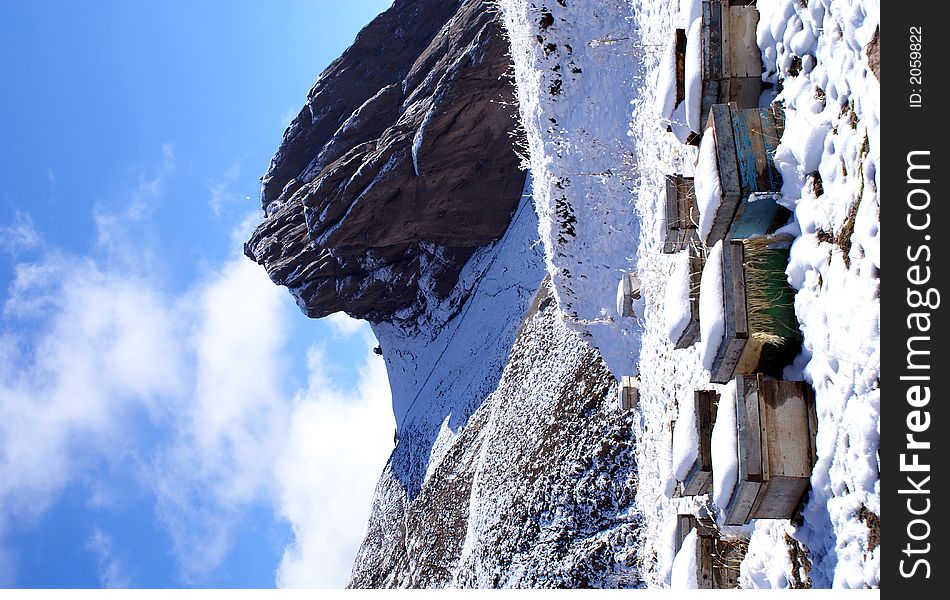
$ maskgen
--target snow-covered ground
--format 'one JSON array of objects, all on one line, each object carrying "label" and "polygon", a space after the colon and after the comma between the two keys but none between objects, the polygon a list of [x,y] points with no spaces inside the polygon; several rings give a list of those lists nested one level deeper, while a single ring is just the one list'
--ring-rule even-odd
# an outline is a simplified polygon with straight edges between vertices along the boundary
[{"label": "snow-covered ground", "polygon": [[[651,586],[669,587],[674,566],[671,523],[679,507],[673,499],[673,424],[695,388],[710,387],[700,344],[674,351],[664,289],[677,259],[660,253],[665,173],[694,173],[698,149],[683,145],[665,126],[690,126],[689,107],[669,113],[669,45],[675,27],[687,24],[699,3],[651,0],[497,0],[509,35],[547,266],[567,323],[598,347],[615,376],[641,372],[640,419],[636,431],[640,485],[637,502],[643,521],[638,544],[643,577]],[[751,536],[741,571],[742,587],[835,586],[879,586],[879,411],[880,407],[879,246],[879,84],[870,71],[864,49],[880,22],[877,0],[760,0],[757,37],[769,82],[782,85],[776,100],[784,104],[787,128],[774,158],[783,178],[782,201],[795,215],[784,231],[793,237],[787,276],[796,293],[795,308],[804,338],[803,352],[785,372],[786,379],[806,379],[816,390],[818,420],[818,459],[801,528],[784,521],[756,521],[739,532]],[[646,300],[646,314],[634,319],[619,316],[612,300],[621,273],[638,270]]]}]

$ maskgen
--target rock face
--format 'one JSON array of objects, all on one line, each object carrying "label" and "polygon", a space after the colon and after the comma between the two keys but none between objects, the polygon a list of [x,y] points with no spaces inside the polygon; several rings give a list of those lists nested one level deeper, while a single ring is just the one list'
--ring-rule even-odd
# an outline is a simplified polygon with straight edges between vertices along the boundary
[{"label": "rock face", "polygon": [[245,254],[265,267],[274,282],[288,287],[307,316],[318,317],[342,310],[355,317],[377,322],[421,314],[429,298],[443,298],[455,287],[459,273],[475,250],[496,240],[505,231],[525,183],[509,134],[517,126],[512,84],[508,78],[507,42],[497,19],[482,0],[400,0],[361,31],[353,45],[321,74],[300,114],[292,122],[263,180],[262,199],[265,219],[245,245]]},{"label": "rock face", "polygon": [[620,411],[616,405],[616,383],[597,352],[563,324],[549,283],[545,283],[525,318],[496,388],[481,404],[455,436],[435,445],[422,488],[412,495],[403,483],[404,473],[413,469],[413,446],[404,443],[403,435],[379,482],[367,533],[354,564],[350,587],[635,587],[640,585],[634,554],[639,521],[633,508],[636,486],[632,411]]}]

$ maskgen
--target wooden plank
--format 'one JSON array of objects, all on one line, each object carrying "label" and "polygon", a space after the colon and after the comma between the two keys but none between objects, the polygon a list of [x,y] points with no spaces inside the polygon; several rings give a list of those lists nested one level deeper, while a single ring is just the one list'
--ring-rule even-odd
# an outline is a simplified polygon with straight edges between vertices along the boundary
[{"label": "wooden plank", "polygon": [[732,114],[728,105],[717,104],[711,107],[707,124],[706,134],[712,133],[715,142],[722,194],[722,201],[713,222],[710,232],[705,242],[709,246],[724,238],[735,214],[742,192],[738,167],[735,143],[732,124]]},{"label": "wooden plank", "polygon": [[[750,117],[748,111],[739,111],[734,104],[730,104],[737,162],[737,170],[739,175],[740,193],[744,198],[750,191],[758,191],[758,169],[755,144],[757,137],[750,129],[750,123],[746,120]],[[761,125],[753,124],[753,128],[760,129]],[[754,115],[757,121],[757,111],[752,111]],[[759,144],[763,153],[765,147]]]},{"label": "wooden plank", "polygon": [[777,519],[791,519],[803,496],[808,491],[809,481],[804,479],[781,477],[771,478],[759,493],[758,501],[751,513],[750,518]]},{"label": "wooden plank", "polygon": [[798,382],[767,380],[760,373],[758,376],[763,404],[764,425],[767,425],[766,437],[770,454],[766,463],[772,475],[808,479],[811,473],[811,451],[808,410],[802,387]]},{"label": "wooden plank", "polygon": [[713,558],[715,551],[716,538],[709,536],[699,536],[697,546],[697,571],[696,576],[698,589],[712,589],[714,581],[713,568]]},{"label": "wooden plank", "polygon": [[767,478],[763,468],[763,446],[759,391],[757,377],[737,377],[737,388],[745,409],[745,439],[747,462],[746,477],[752,481],[762,481]]},{"label": "wooden plank", "polygon": [[666,228],[668,233],[678,228],[677,201],[676,194],[677,192],[673,175],[667,175],[665,178],[665,206]]},{"label": "wooden plank", "polygon": [[[737,395],[736,409],[737,423],[738,463],[739,468],[737,485],[729,504],[724,510],[726,525],[741,525],[747,523],[760,488],[762,484],[749,474],[751,469],[753,475],[760,472],[760,468],[754,461],[759,452],[749,453],[747,428],[750,421],[747,412],[745,398],[746,391],[745,378],[736,377]],[[759,427],[756,420],[755,428]]]},{"label": "wooden plank", "polygon": [[733,287],[732,292],[734,307],[735,321],[734,328],[737,336],[747,336],[749,331],[748,324],[748,309],[745,289],[746,285],[744,265],[744,246],[741,241],[727,241],[726,247],[731,250],[730,263],[730,280]]},{"label": "wooden plank", "polygon": [[[762,373],[754,375],[755,384],[757,391],[756,397],[759,416],[759,447],[761,454],[761,479],[768,482],[773,475],[785,475],[781,465],[782,456],[784,451],[784,444],[775,445],[776,439],[772,437],[780,429],[782,424],[774,413],[774,380],[767,381]],[[771,464],[774,457],[776,464]]]},{"label": "wooden plank", "polygon": [[704,0],[702,4],[702,19],[701,30],[703,65],[702,74],[703,80],[719,80],[723,78],[722,57],[723,52],[722,35],[722,12],[720,3],[715,0]]},{"label": "wooden plank", "polygon": [[689,265],[690,269],[689,292],[690,320],[680,337],[674,346],[678,349],[689,347],[698,339],[700,331],[699,316],[699,291],[704,260],[700,249],[694,244],[690,244],[687,248],[689,255]]},{"label": "wooden plank", "polygon": [[713,106],[723,103],[723,98],[728,97],[728,90],[724,88],[722,80],[708,80],[704,79],[702,83],[700,115],[700,122],[707,121]]},{"label": "wooden plank", "polygon": [[685,221],[684,228],[693,229],[698,229],[698,210],[695,193],[694,180],[692,177],[679,177],[677,182],[678,190],[678,197],[682,203],[682,213]]},{"label": "wooden plank", "polygon": [[689,533],[696,525],[696,520],[694,516],[690,514],[681,514],[676,516],[676,533],[674,545],[674,554],[682,548],[682,544],[684,540]]},{"label": "wooden plank", "polygon": [[695,425],[699,434],[697,457],[689,473],[683,482],[683,496],[691,496],[712,493],[712,430],[715,419],[715,411],[714,396],[718,399],[718,395],[715,391],[703,390],[695,390],[693,394]]},{"label": "wooden plank", "polygon": [[728,87],[724,86],[721,102],[734,102],[741,109],[750,109],[758,107],[760,97],[764,86],[760,76],[750,77],[741,77],[735,76],[728,79]]},{"label": "wooden plank", "polygon": [[682,483],[682,487],[679,496],[684,497],[695,496],[704,494],[708,494],[712,492],[712,475],[711,470],[702,470],[697,461],[693,466],[688,474]]},{"label": "wooden plank", "polygon": [[[722,64],[720,79],[728,80],[731,75],[733,70],[732,61],[733,48],[734,43],[732,37],[730,16],[731,12],[727,3],[723,0],[719,0],[720,26],[720,48]],[[758,50],[757,44],[753,44],[756,48]]]},{"label": "wooden plank", "polygon": [[756,499],[762,486],[762,482],[740,480],[737,485],[729,505],[725,511],[725,525],[743,525],[749,522],[752,517],[752,510]]},{"label": "wooden plank", "polygon": [[675,345],[675,349],[682,349],[687,348],[693,345],[699,337],[700,327],[698,319],[691,319],[678,340]]},{"label": "wooden plank", "polygon": [[714,557],[714,589],[735,589],[739,586],[740,564],[745,556],[747,545],[736,543],[735,539],[730,540],[721,538],[716,541]]},{"label": "wooden plank", "polygon": [[728,55],[728,69],[724,72],[731,77],[753,77],[760,78],[763,71],[761,55],[756,39],[756,29],[759,19],[759,13],[755,6],[740,6],[731,4],[727,9],[728,17],[723,19],[725,26],[729,33],[728,44],[724,46]]},{"label": "wooden plank", "polygon": [[712,430],[715,422],[716,406],[715,401],[718,401],[718,393],[710,390],[698,390],[693,393],[697,404],[697,415],[699,435],[699,461],[701,469],[712,472]]}]

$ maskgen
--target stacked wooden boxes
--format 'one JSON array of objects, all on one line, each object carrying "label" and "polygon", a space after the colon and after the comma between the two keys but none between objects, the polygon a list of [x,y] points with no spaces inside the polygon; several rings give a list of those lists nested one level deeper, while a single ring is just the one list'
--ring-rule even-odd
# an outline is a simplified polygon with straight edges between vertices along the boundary
[{"label": "stacked wooden boxes", "polygon": [[760,51],[756,39],[756,28],[759,16],[754,0],[702,0],[702,54],[703,58],[701,118],[705,116],[714,104],[734,103],[741,108],[757,108],[763,87],[761,77],[763,70]]},{"label": "stacked wooden boxes", "polygon": [[665,209],[666,231],[663,253],[676,253],[694,244],[698,239],[697,229],[698,219],[698,212],[692,177],[685,177],[678,174],[666,175],[666,196]]},{"label": "stacked wooden boxes", "polygon": [[775,198],[782,185],[781,177],[774,164],[773,157],[784,127],[784,117],[781,111],[770,108],[741,109],[733,103],[711,106],[704,135],[712,135],[715,146],[722,196],[721,204],[713,218],[710,231],[704,242],[709,246],[727,237],[734,222],[743,222],[743,213],[748,212],[753,221],[731,237],[745,233],[751,226],[755,233],[768,233],[786,220],[787,215],[776,202]]},{"label": "stacked wooden boxes", "polygon": [[744,554],[736,551],[746,546],[733,539],[729,540],[721,538],[721,533],[714,521],[708,518],[698,518],[691,514],[679,514],[677,520],[675,551],[679,552],[686,537],[695,528],[697,532],[696,561],[696,580],[698,589],[729,589],[738,587],[739,566]]},{"label": "stacked wooden boxes", "polygon": [[812,390],[806,382],[773,380],[759,374],[752,377],[737,377],[738,460],[739,464],[738,482],[729,505],[724,510],[726,525],[742,525],[756,518],[792,518],[808,490],[812,469],[817,461],[816,444],[817,421]]},{"label": "stacked wooden boxes", "polygon": [[695,426],[698,432],[698,450],[696,459],[689,472],[681,483],[680,495],[684,497],[712,493],[712,431],[715,421],[719,395],[713,390],[695,390],[693,400],[694,404]]},{"label": "stacked wooden boxes", "polygon": [[[727,240],[722,248],[723,301],[725,331],[711,368],[711,382],[726,383],[736,375],[747,375],[760,370],[773,371],[786,364],[788,359],[798,353],[801,341],[793,306],[794,293],[785,280],[784,265],[788,260],[784,250],[768,250],[779,263],[758,269],[757,275],[761,281],[750,281],[747,276],[746,240]],[[775,331],[759,331],[760,323],[754,322],[754,310],[761,314],[766,313],[777,326]],[[751,286],[769,289],[768,305],[760,301],[754,305],[748,300],[755,294]]]}]

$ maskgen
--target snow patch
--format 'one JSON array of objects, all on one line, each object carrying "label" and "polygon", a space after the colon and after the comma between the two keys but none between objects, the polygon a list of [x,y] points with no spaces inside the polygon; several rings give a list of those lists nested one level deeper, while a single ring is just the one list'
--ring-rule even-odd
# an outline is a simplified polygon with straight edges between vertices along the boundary
[{"label": "snow patch", "polygon": [[698,232],[701,240],[707,240],[722,200],[722,190],[716,150],[716,144],[714,136],[710,132],[701,140],[694,178],[694,187],[697,206],[699,213]]},{"label": "snow patch", "polygon": [[687,252],[681,252],[673,257],[674,264],[672,272],[667,283],[665,298],[666,313],[665,315],[667,331],[670,341],[675,344],[683,333],[691,320],[690,303],[690,260]]},{"label": "snow patch", "polygon": [[716,353],[724,336],[725,330],[722,260],[723,242],[721,241],[715,244],[709,252],[701,276],[699,307],[700,319],[700,339],[699,346],[703,367],[708,371],[712,369]]}]

